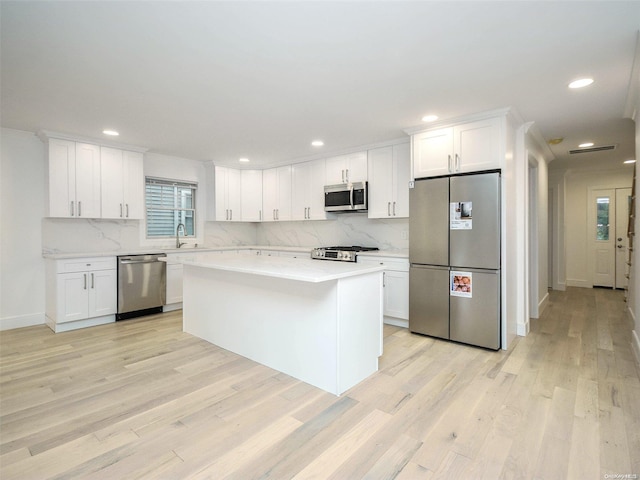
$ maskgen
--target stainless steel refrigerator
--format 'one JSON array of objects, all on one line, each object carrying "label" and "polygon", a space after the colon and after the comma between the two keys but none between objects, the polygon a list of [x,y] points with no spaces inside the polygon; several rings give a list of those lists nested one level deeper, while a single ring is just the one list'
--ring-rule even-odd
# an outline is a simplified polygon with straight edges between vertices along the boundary
[{"label": "stainless steel refrigerator", "polygon": [[485,173],[416,180],[410,194],[409,256],[410,260],[409,330],[414,332],[496,350],[500,348],[501,309],[500,304],[500,270],[501,266],[500,243],[500,172]]}]

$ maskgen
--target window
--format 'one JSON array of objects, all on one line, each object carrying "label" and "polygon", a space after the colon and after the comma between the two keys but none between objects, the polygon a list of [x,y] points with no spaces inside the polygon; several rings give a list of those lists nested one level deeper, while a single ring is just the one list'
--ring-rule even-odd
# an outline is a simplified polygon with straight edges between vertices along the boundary
[{"label": "window", "polygon": [[596,240],[601,241],[609,241],[609,207],[610,201],[609,197],[598,197],[596,200],[596,213],[597,217],[596,222]]},{"label": "window", "polygon": [[195,236],[195,221],[196,211],[195,200],[197,185],[184,182],[146,177],[146,206],[147,228],[147,238],[175,237],[178,224],[184,224],[186,236]]}]

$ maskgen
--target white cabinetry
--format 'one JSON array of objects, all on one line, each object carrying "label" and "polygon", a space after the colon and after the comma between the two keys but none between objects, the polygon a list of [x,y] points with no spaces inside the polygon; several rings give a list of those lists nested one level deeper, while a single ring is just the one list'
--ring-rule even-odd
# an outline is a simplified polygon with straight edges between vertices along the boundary
[{"label": "white cabinetry", "polygon": [[442,175],[487,170],[501,167],[500,148],[501,135],[500,118],[490,118],[446,128],[426,131],[414,134],[412,138],[413,146],[413,170],[414,178],[421,178]]},{"label": "white cabinetry", "polygon": [[278,221],[291,220],[291,166],[285,166],[263,170],[263,221]]},{"label": "white cabinetry", "polygon": [[324,206],[325,160],[319,160],[315,161],[307,162],[292,165],[292,220],[323,220],[327,218]]},{"label": "white cabinetry", "polygon": [[384,299],[384,323],[408,328],[409,304],[409,259],[390,257],[379,257],[358,255],[357,259],[358,263],[377,265],[383,265],[385,268],[383,275]]},{"label": "white cabinetry", "polygon": [[251,222],[258,222],[262,220],[262,170],[241,170],[241,220]]},{"label": "white cabinetry", "polygon": [[181,303],[183,299],[183,265],[180,263],[171,263],[167,262],[166,273],[166,304],[169,305],[179,303]]},{"label": "white cabinetry", "polygon": [[362,182],[367,181],[367,152],[358,152],[352,154],[342,155],[326,159],[326,185],[354,182]]},{"label": "white cabinetry", "polygon": [[114,322],[117,308],[117,290],[116,257],[88,257],[82,258],[59,260],[48,260],[46,266],[47,289],[46,300],[46,324],[57,333],[63,331]]},{"label": "white cabinetry", "polygon": [[101,147],[101,218],[107,218],[140,219],[144,218],[144,190],[143,153],[126,151],[108,147]]},{"label": "white cabinetry", "polygon": [[[208,197],[207,219],[211,221],[242,221],[241,206],[241,180],[240,171],[235,169],[224,167],[208,165],[207,175]],[[213,186],[213,192],[210,191]]]},{"label": "white cabinetry", "polygon": [[409,144],[405,143],[371,150],[368,153],[369,203],[368,218],[409,217],[409,191],[410,169],[410,153]]},{"label": "white cabinetry", "polygon": [[48,143],[47,179],[48,195],[48,217],[84,218],[100,218],[100,198],[101,194],[100,175],[100,147],[88,144],[51,138]]}]

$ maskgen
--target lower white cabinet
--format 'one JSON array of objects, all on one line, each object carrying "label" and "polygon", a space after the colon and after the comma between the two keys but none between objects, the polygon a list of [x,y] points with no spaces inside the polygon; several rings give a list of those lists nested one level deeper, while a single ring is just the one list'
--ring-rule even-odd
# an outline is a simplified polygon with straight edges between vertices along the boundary
[{"label": "lower white cabinet", "polygon": [[89,257],[59,260],[48,260],[46,266],[47,288],[46,301],[46,324],[57,333],[63,331],[114,322],[117,309],[117,273],[115,257]]},{"label": "lower white cabinet", "polygon": [[384,295],[384,323],[403,327],[408,328],[409,306],[409,263],[408,259],[392,257],[385,257],[363,256],[359,255],[357,258],[358,263],[376,265],[383,265],[385,268],[383,275]]},{"label": "lower white cabinet", "polygon": [[166,270],[166,304],[168,305],[182,302],[183,298],[183,265],[180,263],[168,263]]}]

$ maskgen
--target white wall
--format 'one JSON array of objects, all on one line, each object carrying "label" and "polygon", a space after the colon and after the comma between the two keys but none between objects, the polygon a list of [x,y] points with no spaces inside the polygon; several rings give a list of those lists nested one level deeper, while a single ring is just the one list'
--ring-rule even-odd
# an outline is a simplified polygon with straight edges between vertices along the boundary
[{"label": "white wall", "polygon": [[32,133],[13,130],[3,128],[1,132],[0,175],[0,196],[2,200],[0,208],[0,229],[2,233],[0,240],[0,330],[43,323],[45,307],[44,263],[42,256],[41,235],[41,221],[44,214],[45,201],[44,196],[44,147],[41,141]]}]

